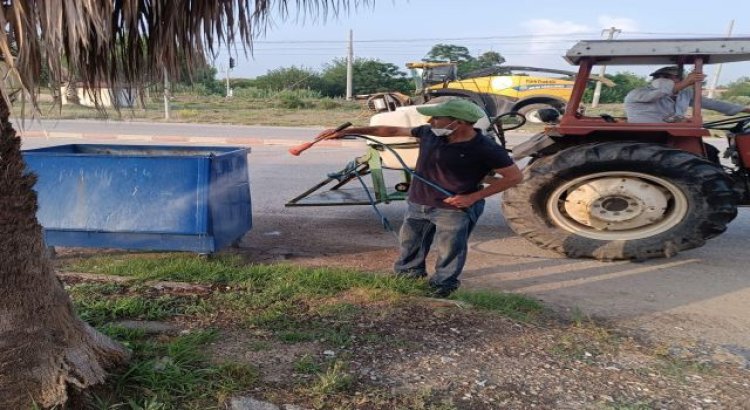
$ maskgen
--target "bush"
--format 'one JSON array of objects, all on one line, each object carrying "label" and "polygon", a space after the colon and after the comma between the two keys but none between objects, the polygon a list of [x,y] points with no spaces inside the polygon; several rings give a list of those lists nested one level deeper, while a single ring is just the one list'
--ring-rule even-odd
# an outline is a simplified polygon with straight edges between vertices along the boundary
[{"label": "bush", "polygon": [[338,109],[342,108],[342,104],[339,101],[328,98],[323,98],[325,99],[318,100],[317,103],[317,107],[323,109],[329,110]]},{"label": "bush", "polygon": [[277,93],[270,90],[253,87],[249,87],[247,88],[240,88],[234,90],[234,97],[238,98],[251,99],[269,99]]},{"label": "bush", "polygon": [[736,96],[730,96],[726,98],[722,98],[729,102],[742,105],[750,105],[750,96],[747,96],[740,95]]},{"label": "bush", "polygon": [[300,109],[309,108],[313,105],[305,101],[296,93],[286,92],[280,92],[277,96],[278,102],[276,105],[281,108],[292,109]]},{"label": "bush", "polygon": [[230,78],[230,87],[234,88],[235,89],[247,88],[251,88],[255,86],[255,81],[254,79],[242,78]]},{"label": "bush", "polygon": [[190,85],[175,83],[172,87],[172,94],[191,94],[203,96],[220,95],[224,95],[226,89],[217,81],[205,84],[203,83],[194,83]]}]

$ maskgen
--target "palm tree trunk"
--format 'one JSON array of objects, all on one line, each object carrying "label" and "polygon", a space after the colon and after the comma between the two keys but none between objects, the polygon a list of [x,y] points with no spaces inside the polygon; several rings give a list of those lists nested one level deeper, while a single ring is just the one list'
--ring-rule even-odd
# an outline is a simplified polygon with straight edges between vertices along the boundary
[{"label": "palm tree trunk", "polygon": [[76,316],[70,299],[56,276],[45,252],[41,227],[36,219],[37,197],[32,188],[37,177],[24,174],[24,165],[20,150],[20,140],[9,121],[9,108],[4,99],[0,97],[0,408],[15,409],[30,408],[32,403],[45,408],[65,403],[68,397],[68,388],[81,389],[103,382],[106,376],[106,370],[127,360],[129,353],[124,347],[99,333]]}]

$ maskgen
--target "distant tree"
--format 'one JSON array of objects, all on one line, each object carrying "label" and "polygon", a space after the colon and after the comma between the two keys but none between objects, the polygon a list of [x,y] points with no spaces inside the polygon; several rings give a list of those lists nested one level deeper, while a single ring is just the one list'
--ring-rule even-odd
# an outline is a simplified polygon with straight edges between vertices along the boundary
[{"label": "distant tree", "polygon": [[493,51],[489,51],[484,53],[477,58],[472,56],[467,48],[463,46],[448,44],[435,44],[427,54],[426,60],[431,61],[449,61],[457,63],[458,76],[460,77],[470,72],[483,68],[487,68],[504,63],[505,59],[500,53]]},{"label": "distant tree", "polygon": [[203,66],[194,70],[192,78],[193,78],[193,84],[198,84],[203,86],[206,91],[211,94],[222,94],[226,93],[225,86],[221,81],[216,79],[217,71],[215,67],[208,65]]},{"label": "distant tree", "polygon": [[435,44],[427,54],[427,59],[430,61],[447,61],[460,62],[473,61],[474,57],[469,52],[467,47],[449,44]]},{"label": "distant tree", "polygon": [[489,67],[494,65],[498,65],[503,63],[507,60],[499,53],[494,51],[489,51],[480,55],[477,59],[478,63],[483,66],[482,68]]},{"label": "distant tree", "polygon": [[224,87],[220,81],[216,79],[217,69],[211,65],[202,57],[195,57],[192,59],[182,59],[180,66],[178,76],[175,80],[176,83],[187,86],[200,85],[210,94],[223,94],[225,91]]},{"label": "distant tree", "polygon": [[[395,65],[391,63],[385,63],[375,59],[356,59],[353,63],[353,94],[367,94],[385,91],[396,91],[407,93],[413,89],[411,79]],[[335,59],[325,67],[321,75],[323,85],[320,90],[323,95],[331,97],[344,96],[346,92],[346,80],[347,64],[345,59]]]},{"label": "distant tree", "polygon": [[286,90],[309,89],[317,89],[321,88],[321,78],[319,74],[313,70],[308,68],[292,66],[293,67],[284,67],[268,71],[265,75],[258,76],[254,81],[254,86],[258,88],[276,91]]},{"label": "distant tree", "polygon": [[742,77],[737,80],[733,82],[728,84],[726,87],[727,90],[722,94],[722,98],[737,97],[745,97],[750,96],[750,77]]},{"label": "distant tree", "polygon": [[473,71],[474,71],[499,65],[505,62],[505,58],[500,54],[494,51],[490,51],[484,53],[477,58],[469,61],[460,62],[457,64],[458,76],[461,77]]},{"label": "distant tree", "polygon": [[[611,80],[615,83],[614,87],[601,86],[600,103],[622,103],[627,93],[636,88],[644,86],[649,83],[646,79],[631,72],[622,72],[612,75],[605,75],[605,77]],[[592,101],[594,89],[592,81],[584,94],[583,101],[588,102]]]}]

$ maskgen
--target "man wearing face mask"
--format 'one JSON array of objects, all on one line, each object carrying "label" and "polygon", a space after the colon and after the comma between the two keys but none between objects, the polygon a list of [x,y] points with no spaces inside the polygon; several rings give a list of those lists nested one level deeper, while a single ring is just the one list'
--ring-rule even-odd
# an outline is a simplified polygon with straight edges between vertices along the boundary
[{"label": "man wearing face mask", "polygon": [[[418,139],[420,149],[415,172],[456,195],[447,196],[418,179],[412,180],[408,195],[408,207],[400,233],[400,255],[394,266],[394,273],[413,278],[427,277],[425,260],[433,243],[437,252],[435,273],[428,281],[436,296],[447,297],[460,286],[459,278],[467,257],[469,236],[483,211],[485,198],[503,191],[519,183],[522,179],[522,173],[502,147],[478,129],[473,128],[473,124],[484,116],[484,112],[473,103],[460,99],[453,99],[437,105],[417,107],[417,112],[430,117],[428,124],[414,128],[383,126],[352,128],[332,134],[326,138],[339,138],[349,134],[362,134],[383,137],[414,136]],[[481,183],[492,170],[500,176],[482,189]],[[326,130],[318,136],[322,137],[333,130]]]},{"label": "man wearing face mask", "polygon": [[[679,122],[684,121],[688,107],[692,104],[694,92],[692,85],[705,80],[705,75],[693,72],[682,80],[680,68],[674,66],[667,66],[659,69],[652,73],[653,80],[648,86],[637,88],[629,92],[624,99],[624,106],[629,123],[641,123]],[[727,115],[735,115],[741,112],[750,112],[750,108],[735,104],[703,97],[702,102],[702,108],[717,111]]]}]

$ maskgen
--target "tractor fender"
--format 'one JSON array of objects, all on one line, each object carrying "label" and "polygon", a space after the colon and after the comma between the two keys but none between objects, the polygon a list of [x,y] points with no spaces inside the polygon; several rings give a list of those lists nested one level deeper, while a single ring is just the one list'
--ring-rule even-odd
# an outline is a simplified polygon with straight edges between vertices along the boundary
[{"label": "tractor fender", "polygon": [[513,147],[512,154],[512,158],[517,161],[523,158],[539,152],[544,149],[553,145],[556,143],[552,138],[544,133],[538,133],[527,140]]}]

